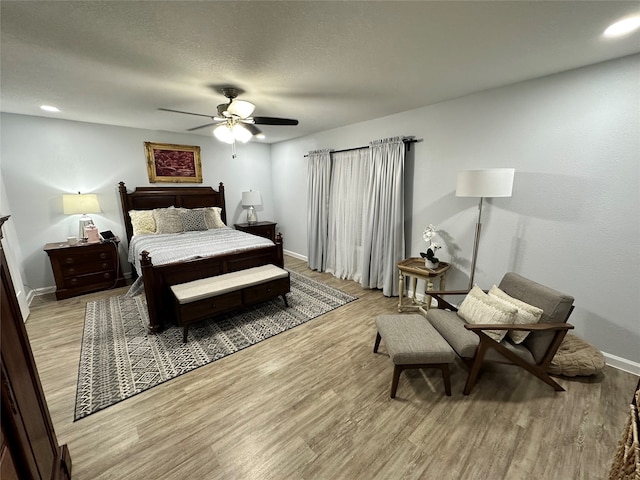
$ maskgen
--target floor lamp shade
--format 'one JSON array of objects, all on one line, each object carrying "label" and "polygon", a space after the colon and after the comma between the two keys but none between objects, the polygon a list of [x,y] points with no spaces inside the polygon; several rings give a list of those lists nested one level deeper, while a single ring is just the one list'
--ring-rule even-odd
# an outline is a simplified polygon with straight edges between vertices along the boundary
[{"label": "floor lamp shade", "polygon": [[483,198],[498,197],[511,197],[514,177],[515,169],[511,168],[495,168],[493,169],[471,170],[459,172],[457,180],[456,196],[461,197],[473,197],[480,198],[478,212],[478,219],[476,225],[472,260],[471,267],[469,288],[473,287],[481,226]]},{"label": "floor lamp shade", "polygon": [[86,214],[91,213],[98,213],[101,211],[97,196],[96,194],[63,194],[63,210],[64,214],[81,214],[79,222],[78,238],[82,239],[86,238],[85,231],[85,227],[93,224],[93,220]]},{"label": "floor lamp shade", "polygon": [[242,192],[242,203],[243,207],[249,207],[247,211],[247,223],[253,223],[257,222],[257,215],[254,207],[261,205],[261,196],[259,191],[249,191],[245,192]]},{"label": "floor lamp shade", "polygon": [[461,197],[510,197],[512,194],[512,189],[515,169],[511,168],[496,168],[494,169],[470,170],[459,172],[457,180],[456,196]]}]

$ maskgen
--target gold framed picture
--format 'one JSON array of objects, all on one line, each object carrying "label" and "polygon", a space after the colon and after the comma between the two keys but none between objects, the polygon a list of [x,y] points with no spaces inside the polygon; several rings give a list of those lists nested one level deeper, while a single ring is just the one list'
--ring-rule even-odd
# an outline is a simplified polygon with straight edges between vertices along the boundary
[{"label": "gold framed picture", "polygon": [[169,183],[203,183],[201,166],[200,147],[196,146],[144,142],[145,150],[147,161],[147,167],[150,183],[164,182]]}]

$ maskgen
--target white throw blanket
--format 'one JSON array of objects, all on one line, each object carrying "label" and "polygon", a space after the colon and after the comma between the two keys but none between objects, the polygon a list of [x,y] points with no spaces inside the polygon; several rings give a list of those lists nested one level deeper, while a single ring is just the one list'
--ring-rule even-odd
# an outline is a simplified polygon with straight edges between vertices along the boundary
[{"label": "white throw blanket", "polygon": [[128,261],[135,265],[136,271],[141,275],[140,260],[140,253],[146,250],[150,255],[153,265],[158,265],[244,251],[274,245],[271,240],[227,227],[202,231],[186,232],[174,234],[154,234],[133,236],[130,241]]}]

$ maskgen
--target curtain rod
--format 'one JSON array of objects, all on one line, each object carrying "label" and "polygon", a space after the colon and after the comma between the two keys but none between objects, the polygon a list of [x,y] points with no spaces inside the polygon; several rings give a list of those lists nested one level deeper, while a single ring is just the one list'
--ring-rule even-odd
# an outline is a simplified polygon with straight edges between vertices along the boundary
[{"label": "curtain rod", "polygon": [[[357,150],[370,148],[369,144],[367,146],[348,148],[349,149],[333,150],[329,153],[336,153],[352,151]],[[403,142],[406,146],[409,152],[411,148],[411,144],[414,143],[421,141],[422,140],[414,139],[403,139]],[[308,153],[304,157],[308,157]]]}]

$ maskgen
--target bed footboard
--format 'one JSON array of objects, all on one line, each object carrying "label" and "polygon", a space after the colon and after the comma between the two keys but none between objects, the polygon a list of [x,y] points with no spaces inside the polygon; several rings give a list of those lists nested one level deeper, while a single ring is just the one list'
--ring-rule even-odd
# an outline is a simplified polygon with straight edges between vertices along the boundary
[{"label": "bed footboard", "polygon": [[231,272],[268,264],[273,264],[282,268],[284,263],[282,238],[279,234],[274,245],[241,252],[154,266],[150,254],[144,250],[141,255],[141,267],[149,317],[149,323],[148,328],[151,333],[157,333],[166,325],[175,321],[174,316],[170,286],[204,278],[211,277]]}]

